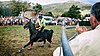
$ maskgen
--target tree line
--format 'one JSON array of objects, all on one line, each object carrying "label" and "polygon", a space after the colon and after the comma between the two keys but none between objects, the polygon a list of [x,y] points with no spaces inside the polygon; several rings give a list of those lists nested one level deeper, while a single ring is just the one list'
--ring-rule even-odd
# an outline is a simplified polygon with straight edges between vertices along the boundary
[{"label": "tree line", "polygon": [[0,2],[0,16],[6,17],[7,16],[18,16],[22,11],[25,12],[29,6],[30,5],[26,2],[21,2],[13,0],[13,1],[8,2],[10,3],[6,3]]},{"label": "tree line", "polygon": [[[10,3],[6,2],[7,3],[0,2],[0,16],[6,17],[7,16],[18,16],[18,15],[22,13],[20,12],[24,12],[28,10],[29,7],[30,9],[31,5],[30,4],[32,3],[27,3],[26,1],[22,2],[14,0],[12,1],[8,2]],[[36,5],[32,4],[33,5],[34,5],[32,8],[34,12],[35,10],[36,14],[40,12],[42,9],[42,5],[41,5],[37,3]]]},{"label": "tree line", "polygon": [[[18,16],[18,15],[22,13],[20,12],[24,12],[28,10],[29,7],[30,9],[31,6],[29,2],[28,4],[25,0],[25,2],[21,2],[13,0],[14,1],[11,1],[7,4],[5,4],[1,2],[0,3],[0,16],[6,17],[7,16]],[[81,19],[81,15],[80,8],[78,6],[74,5],[72,5],[69,9],[69,10],[61,14],[63,15],[60,16],[64,17],[68,17],[72,18]],[[32,6],[33,11],[37,14],[43,10],[43,9],[42,5],[41,5],[37,3],[36,4],[35,6],[33,2],[32,4],[34,6]],[[51,16],[54,17],[53,13],[50,11],[49,11],[43,15],[47,16]]]}]

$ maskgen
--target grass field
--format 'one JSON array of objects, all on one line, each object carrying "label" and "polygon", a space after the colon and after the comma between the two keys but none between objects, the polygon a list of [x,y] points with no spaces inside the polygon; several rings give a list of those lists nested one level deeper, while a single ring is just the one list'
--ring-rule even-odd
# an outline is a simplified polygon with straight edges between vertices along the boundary
[{"label": "grass field", "polygon": [[[23,26],[19,26],[15,25],[17,26],[10,26],[0,27],[0,56],[21,56],[21,53],[18,53],[18,49],[25,45],[27,42],[28,44],[29,38],[29,34],[28,30],[23,29]],[[34,42],[33,45],[33,49],[31,50],[26,49],[29,47],[25,48],[24,56],[52,56],[53,52],[54,51],[56,47],[60,46],[61,40],[61,34],[62,30],[61,32],[61,26],[48,26],[45,28],[51,29],[55,30],[54,31],[53,37],[51,45],[51,47],[48,47],[49,43],[48,42],[46,43],[44,48],[38,47],[40,44],[39,42]],[[68,32],[66,33],[68,37],[71,37],[69,36],[75,33],[75,29],[67,29],[69,30],[65,30]]]}]

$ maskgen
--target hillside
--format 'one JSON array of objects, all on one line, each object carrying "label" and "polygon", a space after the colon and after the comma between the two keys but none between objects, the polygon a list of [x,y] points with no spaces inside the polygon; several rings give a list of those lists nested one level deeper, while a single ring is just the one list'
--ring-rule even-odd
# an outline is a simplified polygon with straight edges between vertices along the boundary
[{"label": "hillside", "polygon": [[82,11],[85,10],[89,10],[91,8],[91,4],[87,4],[80,2],[66,2],[64,3],[58,3],[46,5],[43,6],[43,10],[44,14],[46,12],[51,12],[55,15],[54,16],[60,15],[66,11],[68,11],[69,8],[74,4],[74,5],[78,5],[81,9]]}]

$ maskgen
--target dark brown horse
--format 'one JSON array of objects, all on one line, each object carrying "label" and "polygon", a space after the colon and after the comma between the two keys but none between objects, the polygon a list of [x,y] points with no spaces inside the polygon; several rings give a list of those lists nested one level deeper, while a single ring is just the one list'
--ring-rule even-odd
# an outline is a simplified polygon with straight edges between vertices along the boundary
[{"label": "dark brown horse", "polygon": [[34,41],[35,42],[38,41],[39,42],[44,41],[44,45],[46,43],[46,39],[50,44],[52,41],[53,30],[52,29],[50,30],[44,29],[42,33],[42,31],[37,31],[35,27],[35,24],[32,23],[31,20],[24,26],[24,29],[29,29],[30,35],[30,40],[24,47],[19,50],[19,52],[23,52],[24,48],[31,44],[32,46]]}]

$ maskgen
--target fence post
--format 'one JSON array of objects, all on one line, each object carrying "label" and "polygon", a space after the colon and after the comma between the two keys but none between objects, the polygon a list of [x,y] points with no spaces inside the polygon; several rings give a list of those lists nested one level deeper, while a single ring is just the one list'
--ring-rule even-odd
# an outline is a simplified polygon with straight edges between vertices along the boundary
[{"label": "fence post", "polygon": [[66,35],[64,28],[63,29],[64,25],[62,28],[62,40],[61,38],[62,43],[63,55],[64,56],[73,56],[73,54],[69,45]]}]

